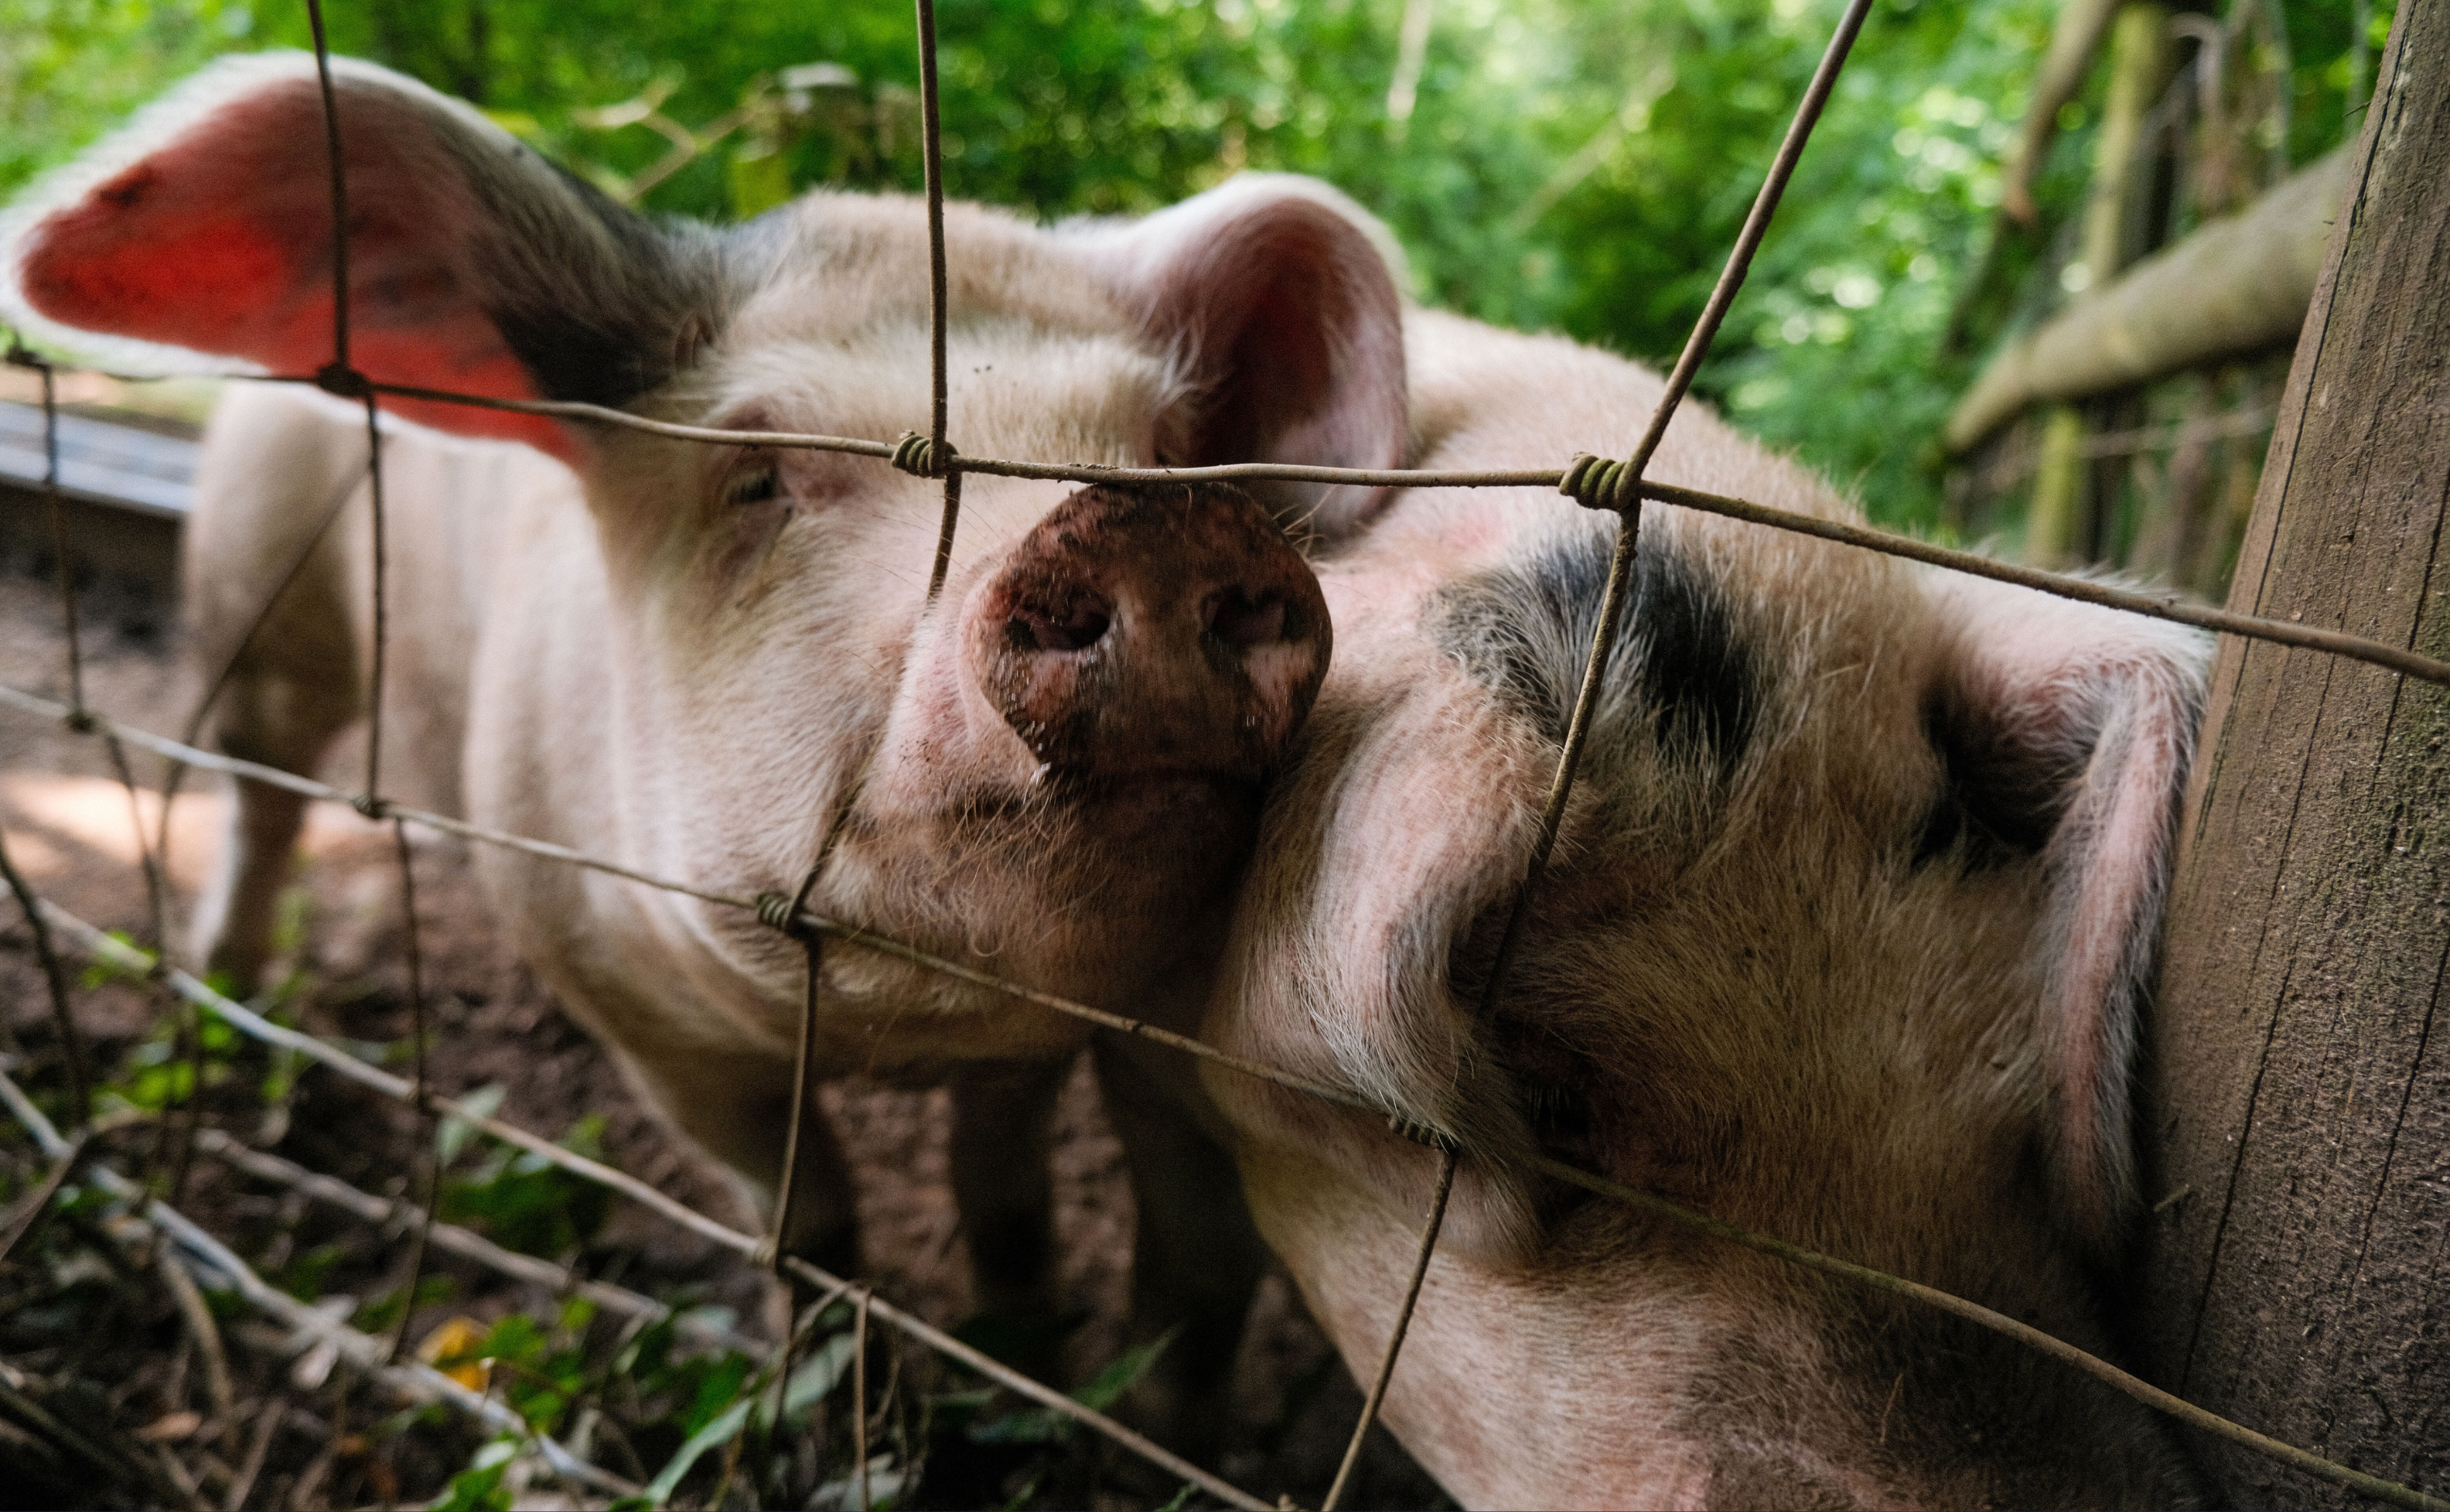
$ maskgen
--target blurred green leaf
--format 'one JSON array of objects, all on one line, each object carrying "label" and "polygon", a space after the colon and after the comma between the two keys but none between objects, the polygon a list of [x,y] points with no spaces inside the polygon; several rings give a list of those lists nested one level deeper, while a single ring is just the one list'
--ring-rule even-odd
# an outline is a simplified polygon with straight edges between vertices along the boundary
[{"label": "blurred green leaf", "polygon": [[486,1444],[474,1456],[469,1466],[453,1477],[442,1495],[430,1503],[431,1512],[506,1512],[515,1504],[512,1491],[501,1483],[520,1446],[515,1438],[502,1438]]},{"label": "blurred green leaf", "polygon": [[[1157,1339],[1122,1353],[1101,1369],[1092,1380],[1070,1393],[1074,1401],[1102,1412],[1144,1375],[1175,1339],[1177,1330],[1170,1330]],[[982,1444],[1044,1444],[1064,1442],[1079,1426],[1076,1420],[1052,1408],[1040,1408],[1009,1414],[971,1425],[969,1438]]]}]

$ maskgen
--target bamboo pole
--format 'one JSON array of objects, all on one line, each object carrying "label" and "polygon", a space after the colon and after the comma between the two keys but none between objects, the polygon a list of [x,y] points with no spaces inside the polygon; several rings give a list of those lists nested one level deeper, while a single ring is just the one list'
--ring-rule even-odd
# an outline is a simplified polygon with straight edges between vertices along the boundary
[{"label": "bamboo pole", "polygon": [[[2133,0],[2119,10],[2110,29],[2111,79],[2095,149],[2095,168],[2084,220],[2080,279],[2089,282],[2108,281],[2125,264],[2135,242],[2136,209],[2147,176],[2136,170],[2145,117],[2169,79],[2171,54],[2167,10],[2153,0]],[[2047,417],[2027,528],[2025,560],[2032,565],[2060,569],[2092,556],[2094,532],[2080,456],[2085,426],[2081,412],[2060,405]]]},{"label": "bamboo pole", "polygon": [[2183,241],[2135,264],[2105,287],[2100,285],[1994,358],[1951,415],[1942,436],[1948,452],[1961,455],[2020,411],[2041,400],[2071,402],[2293,341],[2302,324],[2346,179],[2346,155],[2329,154],[2275,186],[2240,214],[2207,223]]}]

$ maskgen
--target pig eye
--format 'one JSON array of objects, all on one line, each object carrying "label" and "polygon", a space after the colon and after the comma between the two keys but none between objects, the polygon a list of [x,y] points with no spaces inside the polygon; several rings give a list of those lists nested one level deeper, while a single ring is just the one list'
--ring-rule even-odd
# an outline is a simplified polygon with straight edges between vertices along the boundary
[{"label": "pig eye", "polygon": [[725,485],[722,498],[726,506],[745,506],[763,502],[775,498],[779,493],[779,470],[772,462],[748,468],[734,475]]}]

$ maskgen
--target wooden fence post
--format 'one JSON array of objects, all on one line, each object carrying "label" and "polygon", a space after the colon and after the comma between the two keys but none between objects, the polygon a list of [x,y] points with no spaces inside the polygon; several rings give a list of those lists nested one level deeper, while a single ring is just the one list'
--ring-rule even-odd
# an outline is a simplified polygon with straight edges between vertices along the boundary
[{"label": "wooden fence post", "polygon": [[[2450,1488],[2450,694],[2314,654],[2230,641],[2216,662],[2202,760],[2188,800],[2149,1061],[2148,1273],[2136,1316],[2149,1368],[2172,1390],[2263,1431],[2437,1495]],[[2450,649],[2450,548],[2441,531],[2450,498],[2450,2],[2402,0],[2289,382],[2228,603],[2233,609],[2334,626],[2443,656]],[[2218,1505],[2336,1506],[2346,1495],[2229,1447],[2200,1443]]]}]

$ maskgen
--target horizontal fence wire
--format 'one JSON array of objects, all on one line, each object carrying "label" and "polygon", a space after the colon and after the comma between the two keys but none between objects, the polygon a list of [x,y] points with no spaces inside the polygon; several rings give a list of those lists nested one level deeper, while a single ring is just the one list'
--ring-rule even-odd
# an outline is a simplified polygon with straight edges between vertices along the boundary
[{"label": "horizontal fence wire", "polygon": [[[2150,1406],[2316,1476],[2419,1512],[2450,1512],[2450,1502],[2311,1455],[2193,1405],[2041,1330],[1939,1289],[1758,1233],[1529,1150],[1467,1150],[1482,1158],[1517,1161],[1560,1181],[1749,1249],[1925,1304],[2037,1348]],[[90,958],[124,972],[158,979],[183,998],[254,1038],[296,1052],[389,1098],[414,1104],[416,1086],[318,1037],[273,1023],[186,973],[102,931],[45,898],[39,907],[46,923]],[[631,1175],[451,1099],[429,1095],[426,1104],[525,1153],[631,1198],[689,1231],[762,1262],[770,1259],[769,1242],[732,1229]],[[1236,1506],[1268,1507],[1246,1492],[1218,1490],[1219,1482],[1109,1419],[951,1339],[878,1298],[876,1315],[1015,1390],[1068,1415]],[[1225,1054],[1196,1039],[1167,1034],[1129,1018],[960,967],[961,979],[1128,1033],[1136,1030],[1215,1064],[1384,1118],[1385,1112],[1358,1095]],[[894,940],[802,911],[798,922],[868,949],[889,944],[896,958],[924,965],[929,958]],[[58,717],[62,707],[0,685],[0,702]],[[304,778],[281,785],[330,802],[350,803],[349,795]],[[823,1287],[843,1280],[787,1255],[783,1266]],[[453,822],[448,831],[483,843],[518,841]],[[582,859],[582,863],[651,885],[668,885],[643,873]],[[250,765],[199,750],[199,765],[225,770]],[[671,883],[670,889],[716,901],[741,902],[723,895]],[[177,744],[134,733],[130,740],[158,748]],[[516,848],[562,849],[526,841]]]},{"label": "horizontal fence wire", "polygon": [[[651,1323],[671,1321],[678,1332],[707,1346],[748,1353],[762,1347],[761,1344],[691,1309],[678,1312],[649,1296],[615,1284],[583,1277],[568,1267],[504,1248],[470,1230],[438,1220],[429,1230],[432,1246],[508,1277],[562,1295],[578,1297],[607,1311]],[[216,1128],[206,1127],[197,1132],[197,1148],[250,1178],[277,1185],[388,1231],[423,1223],[429,1214],[407,1200],[382,1197],[250,1145]]]},{"label": "horizontal fence wire", "polygon": [[[2360,661],[2450,688],[2450,663],[2364,636],[2192,603],[2177,592],[2139,591],[2074,574],[2029,568],[1873,527],[1781,510],[1741,498],[1643,478],[1635,488],[1642,498],[1908,559],[2061,597],[2211,630]],[[1256,462],[1173,468],[1024,461],[961,455],[943,464],[957,471],[1019,478],[1127,485],[1271,481],[1408,488],[1541,487],[1560,490],[1585,469],[1574,467],[1479,470],[1362,469]],[[807,449],[893,460],[898,447],[890,443],[808,433],[734,431],[653,420],[608,407],[574,401],[501,399],[403,385],[375,384],[377,392],[399,397],[606,424],[678,439],[751,448]],[[315,383],[312,378],[228,375],[238,380]]]},{"label": "horizontal fence wire", "polygon": [[[259,1041],[288,1049],[391,1099],[456,1119],[533,1156],[626,1196],[688,1231],[744,1256],[765,1259],[769,1242],[704,1214],[638,1178],[455,1099],[427,1093],[420,1098],[416,1085],[320,1038],[279,1025],[210,987],[200,979],[112,936],[45,899],[41,907],[48,923],[91,959],[121,972],[161,981],[182,998]],[[1064,1414],[1209,1495],[1248,1512],[1275,1512],[1275,1506],[1191,1464],[1115,1420],[1002,1364],[884,1299],[861,1283],[835,1275],[796,1256],[783,1256],[784,1269],[822,1289],[838,1289],[918,1341],[1040,1405]],[[47,1154],[66,1147],[47,1123],[29,1126]],[[41,1116],[29,1102],[17,1110],[21,1123]]]},{"label": "horizontal fence wire", "polygon": [[[112,735],[178,762],[347,806],[365,816],[397,819],[455,837],[568,863],[710,903],[764,915],[773,913],[773,901],[791,902],[778,894],[744,896],[665,878],[568,847],[367,797],[278,768],[189,746],[88,710],[79,710],[10,685],[0,684],[0,703],[54,720],[74,731]],[[1357,1094],[1227,1053],[1153,1024],[1016,982],[934,954],[892,936],[796,907],[781,917],[786,930],[811,930],[846,943],[1115,1031],[1149,1039],[1293,1090],[1377,1115],[1384,1112]]]},{"label": "horizontal fence wire", "polygon": [[[2177,592],[2140,591],[2079,575],[2030,568],[1877,528],[1781,510],[1743,498],[1644,479],[1636,488],[1642,498],[1896,556],[2057,596],[2227,634],[2360,661],[2450,688],[2450,663],[2364,636],[2192,603]],[[1362,469],[1258,462],[1175,468],[1026,461],[963,455],[943,464],[953,471],[1020,478],[1116,485],[1267,481],[1407,488],[1542,487],[1559,489],[1578,472],[1575,467],[1479,470]],[[809,433],[735,431],[653,420],[612,408],[577,401],[510,399],[379,382],[374,391],[396,397],[605,424],[677,439],[743,447],[817,450],[893,461],[896,444]],[[316,384],[314,377],[218,374],[224,380]]]},{"label": "horizontal fence wire", "polygon": [[[386,1343],[351,1328],[263,1281],[245,1262],[180,1212],[100,1160],[87,1158],[78,1169],[86,1180],[140,1214],[179,1247],[184,1262],[199,1283],[232,1291],[297,1334],[325,1345],[414,1400],[444,1403],[473,1417],[491,1429],[516,1434],[558,1477],[618,1497],[636,1497],[642,1488],[581,1459],[546,1435],[538,1434],[515,1409],[421,1362],[393,1362]],[[0,1099],[46,1155],[67,1163],[76,1160],[75,1150],[5,1072],[0,1072]],[[52,908],[55,920],[73,919]]]},{"label": "horizontal fence wire", "polygon": [[[1584,456],[1563,468],[1441,472],[1248,463],[1195,468],[1126,468],[979,457],[957,454],[946,436],[946,278],[932,3],[919,0],[931,257],[931,427],[893,444],[849,437],[676,424],[581,402],[494,398],[370,380],[349,365],[347,236],[334,237],[335,355],[321,374],[264,380],[312,383],[364,404],[377,498],[374,707],[381,706],[383,575],[377,396],[478,406],[731,447],[819,450],[872,457],[943,483],[945,509],[926,597],[933,602],[948,567],[963,474],[1126,486],[1269,480],[1381,487],[1547,487],[1624,515],[1610,604],[1633,550],[1640,508],[1654,501],[1868,550],[2129,612],[2364,662],[2450,687],[2450,664],[2364,637],[2214,609],[2076,576],[2040,572],[1858,525],[1797,514],[1641,477],[1741,277],[1869,3],[1853,0],[1664,397],[1628,464]],[[421,1066],[414,1082],[393,1076],[313,1037],[275,1025],[185,974],[42,901],[29,915],[55,927],[96,959],[164,983],[182,999],[251,1036],[290,1049],[432,1117],[447,1115],[574,1173],[629,1196],[694,1233],[824,1287],[1001,1385],[1067,1415],[1232,1506],[1262,1508],[1265,1503],[1053,1389],[1015,1372],[847,1281],[690,1209],[642,1181],[430,1092]],[[1380,1117],[1388,1115],[1355,1093],[1218,1051],[1193,1038],[1001,979],[802,906],[807,894],[746,897],[667,879],[569,848],[391,804],[379,791],[379,735],[370,743],[364,793],[353,795],[310,779],[165,740],[92,713],[78,688],[68,706],[1,686],[0,700],[107,740],[124,739],[174,760],[468,839],[592,869],[757,916],[789,934],[833,939]],[[1530,1166],[1559,1180],[1793,1263],[1920,1302],[2018,1340],[2160,1410],[2305,1471],[2398,1505],[2440,1508],[2450,1504],[2309,1455],[2197,1408],[2041,1331],[1944,1292],[1729,1225],[1528,1150],[1467,1150],[1442,1143],[1440,1183],[1402,1316],[1407,1319],[1435,1243],[1446,1186],[1462,1155]],[[346,1328],[271,1288],[173,1209],[102,1164],[89,1162],[98,1185],[143,1210],[153,1224],[257,1306],[331,1342],[357,1364],[520,1435],[557,1475],[620,1496],[638,1490],[533,1431],[509,1408],[422,1365],[392,1363],[397,1347]],[[427,1241],[528,1281],[591,1293],[564,1269],[507,1251],[408,1204],[388,1203],[204,1130],[197,1144],[238,1168],[386,1224],[408,1223]],[[308,0],[322,84],[335,225],[347,225],[345,175],[319,0]],[[0,1094],[47,1153],[70,1163],[71,1149],[3,1074]],[[1402,1343],[1400,1320],[1352,1444],[1367,1428]],[[636,1317],[662,1305],[612,1288],[597,1299]],[[1558,766],[1552,809],[1571,788],[1576,743],[1569,739]],[[1615,616],[1605,613],[1584,679],[1604,661]],[[1517,896],[1516,921],[1527,907],[1537,867]],[[1352,1467],[1350,1450],[1328,1502],[1335,1502]],[[48,396],[52,365],[10,352],[11,359],[42,367]],[[1587,719],[1588,685],[1575,723]]]}]

